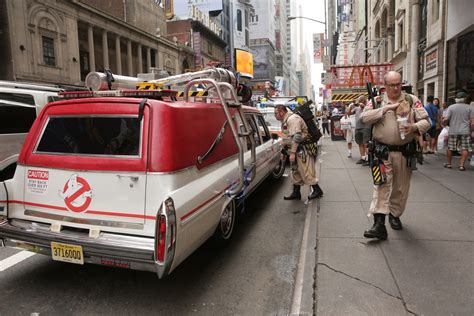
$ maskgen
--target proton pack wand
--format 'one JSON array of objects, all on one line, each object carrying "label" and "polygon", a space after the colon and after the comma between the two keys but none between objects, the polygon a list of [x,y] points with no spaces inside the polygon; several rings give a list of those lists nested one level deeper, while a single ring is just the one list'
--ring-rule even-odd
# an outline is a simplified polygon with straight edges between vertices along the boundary
[{"label": "proton pack wand", "polygon": [[[374,185],[380,185],[386,182],[385,166],[383,163],[382,157],[388,159],[388,154],[380,152],[382,147],[377,145],[376,141],[373,138],[373,125],[371,126],[370,139],[368,145],[368,158]],[[372,104],[373,109],[377,109],[378,105],[375,99],[371,83],[366,81],[366,86],[368,94]]]}]

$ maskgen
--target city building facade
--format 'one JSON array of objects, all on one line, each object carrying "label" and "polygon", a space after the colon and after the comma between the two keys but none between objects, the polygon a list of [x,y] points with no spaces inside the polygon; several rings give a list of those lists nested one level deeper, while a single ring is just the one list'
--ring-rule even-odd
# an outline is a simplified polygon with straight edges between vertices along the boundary
[{"label": "city building facade", "polygon": [[89,0],[57,1],[53,2],[45,1],[19,0],[15,1],[0,0],[1,29],[0,38],[3,44],[0,50],[0,57],[11,62],[1,64],[0,69],[0,79],[66,85],[82,85],[88,72],[109,69],[115,74],[133,76],[139,73],[148,72],[150,67],[162,68],[173,74],[181,72],[185,63],[192,63],[192,50],[165,38],[166,26],[163,8],[152,1],[113,0],[99,1]]}]

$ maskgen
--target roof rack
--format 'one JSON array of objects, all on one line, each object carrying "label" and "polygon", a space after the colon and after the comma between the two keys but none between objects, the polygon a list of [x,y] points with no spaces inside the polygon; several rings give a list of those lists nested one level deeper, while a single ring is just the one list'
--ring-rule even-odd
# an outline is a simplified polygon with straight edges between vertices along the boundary
[{"label": "roof rack", "polygon": [[[242,88],[235,74],[227,69],[219,68],[211,68],[203,70],[176,75],[142,82],[136,77],[116,76],[109,71],[105,73],[93,72],[88,74],[85,81],[86,87],[92,91],[64,92],[60,94],[66,98],[107,97],[117,96],[124,97],[134,97],[161,98],[165,96],[175,100],[179,92],[174,90],[167,90],[162,88],[173,86],[184,85],[183,96],[185,101],[189,101],[189,97],[208,97],[219,100],[228,122],[235,142],[239,150],[238,158],[239,174],[239,182],[232,185],[226,192],[231,199],[245,191],[245,186],[255,178],[256,166],[256,144],[252,134],[252,130],[243,113],[242,106],[236,91],[237,87]],[[249,165],[245,165],[244,153],[247,140],[251,142],[251,160]],[[236,124],[232,124],[236,120],[229,108],[234,108],[242,123],[241,130],[237,130]],[[198,89],[197,93],[190,89]]]}]

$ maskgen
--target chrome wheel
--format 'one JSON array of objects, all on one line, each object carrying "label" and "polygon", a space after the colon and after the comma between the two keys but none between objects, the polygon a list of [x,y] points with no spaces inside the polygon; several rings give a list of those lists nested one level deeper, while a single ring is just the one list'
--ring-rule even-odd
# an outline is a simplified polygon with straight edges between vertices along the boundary
[{"label": "chrome wheel", "polygon": [[225,240],[229,239],[232,234],[234,226],[235,220],[235,205],[234,201],[231,201],[226,207],[223,212],[220,219],[219,228],[219,234],[221,238]]},{"label": "chrome wheel", "polygon": [[281,160],[280,158],[278,165],[273,169],[272,173],[272,177],[275,179],[280,179],[282,176],[285,170],[286,166],[286,158],[285,160]]}]

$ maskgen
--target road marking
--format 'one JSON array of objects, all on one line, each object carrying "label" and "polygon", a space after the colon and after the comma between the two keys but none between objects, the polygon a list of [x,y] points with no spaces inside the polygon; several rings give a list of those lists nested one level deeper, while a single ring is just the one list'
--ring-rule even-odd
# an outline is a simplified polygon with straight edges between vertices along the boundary
[{"label": "road marking", "polygon": [[34,255],[35,255],[35,253],[27,251],[21,251],[1,261],[0,262],[0,272],[2,272],[28,258]]},{"label": "road marking", "polygon": [[309,231],[311,219],[311,211],[308,207],[306,215],[303,234],[298,263],[295,284],[290,312],[290,315],[299,315],[301,308],[302,295],[304,279],[304,275],[306,256],[306,247],[307,249]]}]

